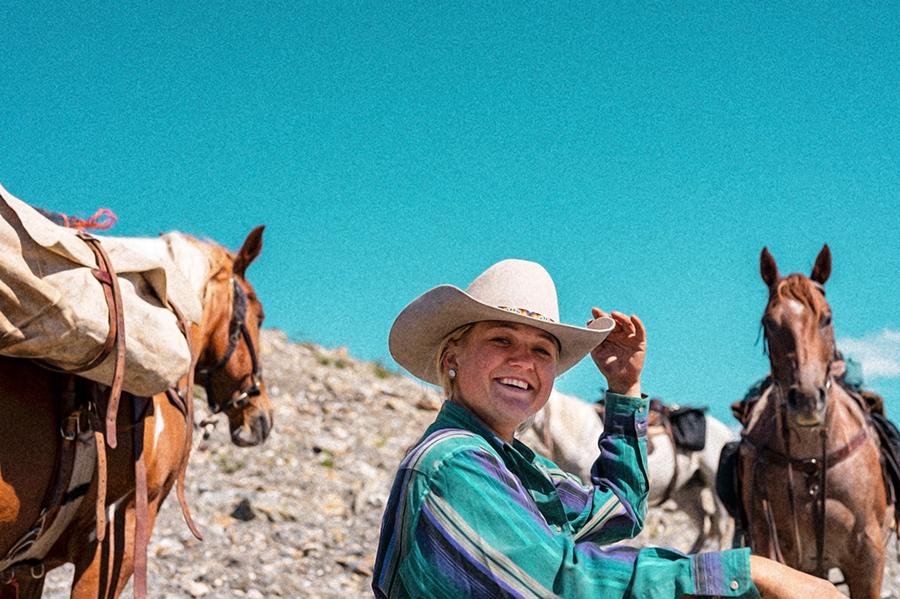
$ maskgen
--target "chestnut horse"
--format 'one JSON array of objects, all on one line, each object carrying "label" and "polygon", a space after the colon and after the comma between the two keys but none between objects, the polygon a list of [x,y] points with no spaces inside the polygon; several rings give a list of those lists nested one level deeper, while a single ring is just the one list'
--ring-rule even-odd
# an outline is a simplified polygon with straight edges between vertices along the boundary
[{"label": "chestnut horse", "polygon": [[[189,377],[185,377],[180,388],[187,401],[172,392],[121,402],[117,420],[117,447],[107,450],[105,511],[98,508],[98,469],[94,467],[82,489],[70,489],[57,501],[58,506],[80,500],[72,518],[43,558],[16,565],[0,574],[0,597],[40,597],[44,582],[43,573],[66,563],[75,564],[72,598],[117,598],[134,572],[136,596],[144,593],[146,566],[146,544],[160,505],[175,484],[182,500],[183,478],[190,451],[193,417]],[[211,410],[227,414],[233,443],[242,447],[263,443],[272,427],[272,414],[258,361],[259,330],[263,317],[262,307],[244,273],[262,249],[262,226],[251,231],[236,255],[216,244],[173,233],[154,239],[130,239],[144,251],[168,255],[193,285],[203,306],[202,322],[190,325],[190,341],[194,372],[205,389]],[[65,437],[61,393],[91,391],[89,382],[69,375],[44,370],[28,360],[1,358],[0,367],[0,563],[36,529],[56,488],[57,471],[67,467],[59,462]],[[147,494],[136,491],[135,457],[143,452]],[[94,446],[92,432],[78,425],[67,440]],[[135,528],[138,513],[146,514],[146,526]],[[186,504],[182,501],[185,519],[196,535]],[[142,542],[135,551],[135,536]]]},{"label": "chestnut horse", "polygon": [[877,436],[861,406],[835,380],[836,352],[831,310],[825,298],[824,284],[831,273],[831,252],[825,244],[817,258],[810,277],[795,273],[782,278],[772,256],[766,247],[761,252],[761,275],[770,292],[762,323],[770,361],[773,384],[768,392],[753,408],[741,437],[740,464],[743,509],[747,518],[749,542],[753,552],[776,560],[803,571],[825,578],[830,568],[840,568],[853,599],[880,597],[888,532],[893,515],[881,466]]}]

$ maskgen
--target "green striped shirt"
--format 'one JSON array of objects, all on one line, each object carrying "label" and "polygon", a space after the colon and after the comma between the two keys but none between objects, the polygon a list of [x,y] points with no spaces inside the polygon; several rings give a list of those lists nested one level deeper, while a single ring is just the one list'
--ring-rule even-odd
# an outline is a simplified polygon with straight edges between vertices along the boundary
[{"label": "green striped shirt", "polygon": [[671,549],[608,545],[637,534],[643,525],[648,491],[646,448],[647,400],[607,393],[604,435],[599,439],[600,455],[592,470],[592,486],[587,486],[517,440],[510,445],[495,435],[467,409],[456,403],[447,401],[439,415],[400,465],[383,518],[373,582],[376,598],[549,597],[603,597],[677,598],[685,594],[756,598],[760,596],[750,580],[749,551],[745,549],[688,556]]}]

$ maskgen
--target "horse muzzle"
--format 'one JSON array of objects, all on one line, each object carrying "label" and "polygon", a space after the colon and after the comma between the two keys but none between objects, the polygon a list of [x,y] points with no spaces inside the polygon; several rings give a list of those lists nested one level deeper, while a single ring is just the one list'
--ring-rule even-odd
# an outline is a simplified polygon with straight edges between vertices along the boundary
[{"label": "horse muzzle", "polygon": [[264,442],[267,438],[272,428],[273,422],[271,411],[265,410],[256,410],[252,416],[246,417],[241,425],[232,427],[231,432],[231,438],[233,443],[240,447],[249,447],[258,445]]},{"label": "horse muzzle", "polygon": [[794,386],[787,391],[787,407],[789,413],[797,425],[803,427],[815,427],[824,423],[825,417],[827,393],[825,387],[813,387],[813,388]]}]

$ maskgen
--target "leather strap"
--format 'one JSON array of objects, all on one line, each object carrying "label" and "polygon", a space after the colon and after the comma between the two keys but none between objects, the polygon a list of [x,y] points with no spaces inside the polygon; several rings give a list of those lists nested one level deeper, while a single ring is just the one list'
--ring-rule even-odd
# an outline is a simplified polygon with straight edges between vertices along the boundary
[{"label": "leather strap", "polygon": [[135,523],[133,559],[134,567],[134,579],[133,589],[135,599],[145,599],[147,591],[147,550],[149,538],[148,494],[146,465],[144,451],[144,428],[145,404],[149,399],[132,395],[135,419],[133,430],[134,469],[135,479]]},{"label": "leather strap", "polygon": [[[801,459],[789,457],[768,447],[757,448],[746,436],[744,441],[760,459],[768,463],[784,467],[791,465],[808,474],[818,473],[819,463],[822,457]],[[829,468],[843,461],[863,445],[868,438],[868,433],[866,429],[861,429],[848,443],[837,450],[827,454],[826,459]]]},{"label": "leather strap", "polygon": [[116,428],[116,418],[124,377],[125,349],[125,335],[123,302],[117,276],[111,260],[98,239],[80,230],[77,234],[94,252],[98,268],[92,271],[95,277],[102,285],[109,309],[109,331],[106,343],[100,355],[92,361],[100,364],[112,348],[107,347],[112,337],[115,348],[116,355],[110,392],[106,410],[106,441],[109,447],[114,449],[117,445]]},{"label": "leather strap", "polygon": [[185,477],[190,455],[192,450],[194,421],[193,398],[194,374],[197,358],[194,354],[190,334],[191,330],[189,321],[174,303],[169,302],[169,306],[176,317],[187,342],[189,352],[192,358],[186,379],[186,387],[183,398],[175,389],[167,389],[167,396],[182,412],[186,420],[184,444],[185,448],[183,460],[179,468],[176,483],[176,495],[186,524],[195,537],[202,542],[203,536],[193,519],[185,496]]},{"label": "leather strap", "polygon": [[678,450],[675,440],[668,407],[660,400],[656,399],[651,399],[649,407],[652,415],[653,412],[659,415],[659,422],[656,426],[660,427],[668,438],[670,442],[673,454],[673,469],[672,476],[661,498],[656,505],[661,505],[667,501],[673,494],[677,486],[679,472],[678,455]]}]

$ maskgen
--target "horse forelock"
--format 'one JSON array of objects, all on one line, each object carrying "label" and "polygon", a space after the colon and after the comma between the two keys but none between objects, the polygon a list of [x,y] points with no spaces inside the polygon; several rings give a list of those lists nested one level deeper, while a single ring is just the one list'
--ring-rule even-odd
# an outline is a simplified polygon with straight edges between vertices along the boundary
[{"label": "horse forelock", "polygon": [[795,273],[785,277],[777,283],[766,308],[767,313],[775,303],[783,299],[791,299],[799,302],[809,309],[817,320],[826,312],[828,304],[821,289],[807,277],[801,274]]}]

